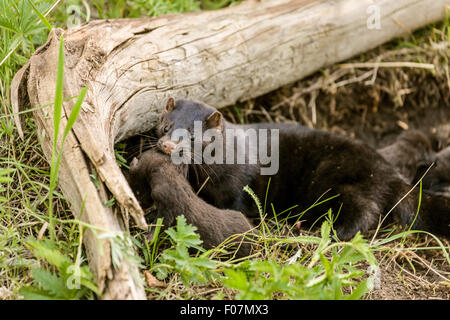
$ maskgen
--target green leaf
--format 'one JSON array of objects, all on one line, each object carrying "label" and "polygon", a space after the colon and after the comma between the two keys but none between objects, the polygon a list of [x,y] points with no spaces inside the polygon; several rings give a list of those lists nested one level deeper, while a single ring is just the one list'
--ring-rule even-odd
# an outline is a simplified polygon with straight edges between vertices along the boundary
[{"label": "green leaf", "polygon": [[51,25],[45,17],[38,9],[33,3],[31,0],[28,0],[29,3],[33,8],[36,13],[40,19],[48,29],[48,30],[52,30],[52,26]]},{"label": "green leaf", "polygon": [[149,243],[154,245],[154,250],[155,248],[155,246],[160,233],[163,221],[163,218],[158,218],[156,222],[156,225],[154,230],[153,237],[150,241]]},{"label": "green leaf", "polygon": [[350,263],[353,264],[364,259],[364,256],[357,251],[352,247],[350,246],[345,246],[340,253],[337,258],[339,263],[342,264],[346,264]]},{"label": "green leaf", "polygon": [[78,117],[83,102],[86,94],[87,92],[87,87],[84,87],[79,94],[75,103],[73,106],[66,125],[63,135],[63,144],[68,134],[72,128],[75,122]]},{"label": "green leaf", "polygon": [[15,169],[11,168],[5,169],[0,168],[0,183],[8,183],[13,182],[13,178],[9,177],[9,174],[15,172]]},{"label": "green leaf", "polygon": [[1,177],[0,175],[0,183],[8,183],[13,181],[13,179],[9,177]]},{"label": "green leaf", "polygon": [[105,203],[104,202],[104,207],[112,207],[115,203],[115,198],[113,197],[110,199]]},{"label": "green leaf", "polygon": [[157,265],[155,266],[156,270],[156,276],[159,280],[163,280],[167,278],[169,276],[170,272],[167,266],[161,265]]},{"label": "green leaf", "polygon": [[232,269],[227,269],[229,270],[224,270],[226,277],[223,281],[224,285],[230,288],[241,290],[247,290],[248,288],[248,282],[247,277],[245,272],[241,271],[237,271]]},{"label": "green leaf", "polygon": [[324,282],[326,279],[326,274],[325,272],[319,276],[317,276],[309,281],[306,285],[306,287],[310,287],[319,285],[319,284]]},{"label": "green leaf", "polygon": [[53,143],[54,147],[54,153],[56,153],[57,140],[58,136],[61,118],[62,111],[63,95],[64,73],[64,35],[61,35],[60,40],[58,61],[57,68],[57,73],[55,93],[54,106],[54,139]]},{"label": "green leaf", "polygon": [[[165,231],[172,240],[174,247],[166,250],[162,253],[159,259],[159,263],[151,269],[155,269],[158,279],[164,279],[168,276],[170,272],[175,272],[179,273],[186,287],[192,283],[200,284],[209,282],[214,278],[218,279],[222,277],[214,270],[217,268],[217,262],[208,257],[209,253],[200,247],[201,241],[199,236],[196,232],[196,227],[187,224],[184,215],[177,217],[177,226],[169,229]],[[204,252],[203,255],[192,257],[189,254],[188,248],[196,248]]]},{"label": "green leaf", "polygon": [[321,229],[321,238],[324,239],[328,239],[330,237],[331,227],[330,223],[326,221],[322,224]]},{"label": "green leaf", "polygon": [[320,258],[320,259],[327,275],[331,274],[333,270],[332,269],[332,265],[326,257],[321,253],[319,254]]},{"label": "green leaf", "polygon": [[45,259],[51,264],[57,267],[61,271],[68,267],[72,262],[69,258],[62,254],[50,241],[46,240],[37,241],[37,240],[32,239],[27,241],[27,244],[30,245],[32,251],[34,255],[38,258]]},{"label": "green leaf", "polygon": [[99,182],[95,173],[93,174],[88,175],[90,176],[91,180],[94,184],[97,190],[101,189],[100,188]]},{"label": "green leaf", "polygon": [[88,289],[92,291],[98,295],[100,294],[97,284],[94,281],[86,279],[87,278],[81,278],[80,280],[80,284]]},{"label": "green leaf", "polygon": [[345,299],[350,300],[358,300],[368,292],[367,279],[365,279],[353,290],[351,294],[346,296]]},{"label": "green leaf", "polygon": [[56,275],[46,270],[39,268],[30,270],[35,281],[46,291],[50,292],[53,296],[62,298],[67,299],[72,296],[72,292],[66,286],[63,280]]},{"label": "green leaf", "polygon": [[10,173],[12,173],[16,171],[17,170],[13,168],[10,168],[6,169],[0,169],[0,176],[2,176],[6,175]]},{"label": "green leaf", "polygon": [[51,295],[47,292],[41,289],[29,286],[27,286],[20,288],[19,293],[19,294],[23,296],[25,300],[55,300],[56,298]]},{"label": "green leaf", "polygon": [[195,231],[198,229],[194,226],[187,224],[185,217],[181,215],[177,217],[177,221],[176,230],[174,228],[170,228],[165,231],[178,246],[184,246],[188,248],[195,248],[201,251],[204,251],[204,249],[200,247],[202,243],[202,241],[197,233]]}]

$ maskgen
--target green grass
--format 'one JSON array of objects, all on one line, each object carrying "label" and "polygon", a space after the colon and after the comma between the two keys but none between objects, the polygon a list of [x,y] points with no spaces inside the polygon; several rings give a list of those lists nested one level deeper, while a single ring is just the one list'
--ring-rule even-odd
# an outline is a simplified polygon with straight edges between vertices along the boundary
[{"label": "green grass", "polygon": [[[97,286],[93,281],[93,275],[87,265],[81,266],[82,261],[81,257],[83,225],[77,224],[80,230],[79,235],[78,248],[75,261],[59,251],[58,244],[58,238],[55,231],[55,219],[53,211],[53,202],[54,192],[57,185],[59,168],[62,156],[62,149],[65,141],[78,116],[83,101],[88,88],[83,88],[73,106],[65,127],[61,141],[59,141],[59,135],[61,118],[63,106],[64,60],[64,37],[61,35],[60,39],[55,96],[53,105],[54,131],[48,197],[48,210],[47,214],[48,220],[49,239],[43,240],[30,238],[26,243],[36,257],[48,262],[56,268],[58,274],[41,267],[36,267],[31,269],[31,273],[33,280],[39,284],[35,286],[25,286],[20,289],[19,293],[26,299],[78,299],[90,296],[94,293],[98,294]],[[43,15],[39,13],[33,4],[33,8],[36,12],[41,20],[51,29],[48,22]]]},{"label": "green grass", "polygon": [[[206,285],[211,284],[220,285],[233,291],[236,299],[257,300],[266,299],[360,299],[373,285],[374,278],[369,277],[363,280],[364,271],[355,267],[362,261],[369,263],[373,268],[377,268],[376,261],[367,243],[359,234],[350,242],[332,242],[330,237],[331,227],[326,220],[322,225],[320,237],[311,236],[306,238],[296,237],[290,239],[301,248],[306,243],[312,243],[316,246],[314,252],[303,255],[301,249],[287,260],[281,260],[283,254],[262,256],[258,255],[255,258],[232,264],[227,261],[222,261],[211,257],[218,249],[206,251],[200,247],[201,241],[199,237],[195,232],[195,227],[187,225],[184,216],[179,216],[176,227],[167,230],[172,246],[161,254],[159,261],[151,270],[156,274],[159,279],[167,279],[171,273],[175,273],[181,277],[184,288],[189,289],[191,285]],[[188,248],[196,248],[201,252],[195,256],[189,255]],[[267,241],[266,237],[261,237],[262,241]]]}]

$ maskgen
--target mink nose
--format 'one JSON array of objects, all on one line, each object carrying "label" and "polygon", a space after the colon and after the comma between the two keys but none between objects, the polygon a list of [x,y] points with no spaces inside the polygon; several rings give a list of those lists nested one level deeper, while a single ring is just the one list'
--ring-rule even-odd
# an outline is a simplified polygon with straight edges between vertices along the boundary
[{"label": "mink nose", "polygon": [[170,154],[171,154],[176,147],[176,144],[174,142],[170,141],[164,141],[162,144],[162,148],[165,153]]}]

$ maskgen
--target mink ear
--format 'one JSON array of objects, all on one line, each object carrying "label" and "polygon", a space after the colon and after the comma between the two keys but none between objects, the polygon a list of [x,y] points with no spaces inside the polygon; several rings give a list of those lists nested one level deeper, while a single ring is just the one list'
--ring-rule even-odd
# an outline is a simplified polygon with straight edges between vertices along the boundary
[{"label": "mink ear", "polygon": [[175,102],[173,98],[171,96],[168,100],[166,105],[164,111],[169,112],[173,111],[175,108]]},{"label": "mink ear", "polygon": [[216,111],[206,118],[206,126],[208,129],[215,128],[219,130],[222,130],[222,125],[223,127],[222,120],[222,114],[218,111]]},{"label": "mink ear", "polygon": [[130,164],[130,170],[133,170],[137,168],[138,163],[138,159],[135,157],[134,157]]}]

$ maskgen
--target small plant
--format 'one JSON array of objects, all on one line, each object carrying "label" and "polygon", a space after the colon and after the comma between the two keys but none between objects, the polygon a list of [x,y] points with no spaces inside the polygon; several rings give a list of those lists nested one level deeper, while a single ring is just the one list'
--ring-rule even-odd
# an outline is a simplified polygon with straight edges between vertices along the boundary
[{"label": "small plant", "polygon": [[136,254],[134,248],[139,245],[136,240],[129,235],[129,233],[120,231],[118,232],[108,231],[104,230],[104,233],[96,237],[99,239],[109,239],[111,247],[111,257],[113,265],[116,270],[120,269],[123,262],[127,262],[128,264],[137,267],[130,269],[133,280],[136,284],[143,284],[142,279],[139,273],[137,272],[138,268],[143,268],[142,261],[141,257]]},{"label": "small plant", "polygon": [[119,166],[119,167],[129,169],[129,166],[127,165],[127,161],[124,157],[123,155],[126,153],[125,148],[126,148],[126,144],[124,143],[120,143],[115,146],[115,157],[116,161]]},{"label": "small plant", "polygon": [[9,68],[11,66],[23,65],[27,62],[28,58],[35,50],[35,46],[41,44],[45,41],[48,31],[51,27],[46,18],[49,12],[51,1],[47,0],[43,1],[17,0],[10,1],[0,0],[0,33],[2,37],[0,52],[1,53],[0,66],[4,64]]},{"label": "small plant", "polygon": [[[227,287],[237,291],[236,299],[359,299],[373,287],[373,275],[363,280],[366,272],[357,267],[359,263],[368,262],[372,269],[377,269],[376,261],[367,243],[359,233],[350,242],[332,242],[330,238],[331,227],[328,221],[323,222],[321,230],[321,237],[308,237],[304,240],[301,236],[297,241],[305,241],[318,245],[315,251],[308,259],[304,258],[300,259],[301,251],[286,262],[281,262],[272,257],[262,260],[252,259],[233,265],[211,259],[208,252],[201,248],[201,240],[195,232],[196,228],[187,224],[184,216],[179,216],[176,227],[166,230],[173,247],[163,252],[158,263],[152,269],[160,280],[166,279],[171,273],[178,273],[187,288],[193,283],[205,285],[215,280]],[[196,248],[201,254],[194,256],[189,255],[189,248]]]},{"label": "small plant", "polygon": [[93,280],[93,276],[87,265],[81,266],[81,259],[78,259],[74,262],[66,255],[60,252],[55,242],[48,240],[40,240],[30,239],[27,243],[29,248],[37,258],[43,259],[56,268],[56,272],[52,272],[43,268],[35,268],[31,269],[31,273],[36,285],[22,287],[18,293],[26,299],[39,300],[46,299],[44,300],[64,299],[68,300],[79,299],[88,297],[93,298],[92,292],[98,294],[97,286]]},{"label": "small plant", "polygon": [[[301,264],[294,259],[285,264],[271,259],[265,261],[257,260],[250,260],[242,263],[231,269],[224,270],[226,277],[223,281],[225,286],[238,290],[237,299],[332,299],[359,299],[371,288],[373,279],[369,277],[368,279],[360,281],[365,272],[357,269],[354,265],[363,261],[368,261],[371,266],[376,266],[376,261],[368,245],[361,235],[357,234],[352,241],[344,243],[332,243],[329,237],[331,230],[330,224],[326,221],[322,224],[321,236],[318,240],[318,247],[312,256],[308,265]],[[348,295],[343,292],[346,287],[351,289]]]},{"label": "small plant", "polygon": [[[200,284],[205,284],[215,278],[220,278],[219,274],[216,270],[218,266],[218,262],[208,258],[209,252],[201,247],[202,242],[199,235],[195,232],[197,228],[187,224],[184,215],[177,217],[177,224],[175,228],[170,228],[164,232],[168,234],[173,247],[164,251],[159,259],[160,263],[156,264],[153,268],[156,272],[157,277],[161,280],[167,278],[170,273],[175,272],[180,274],[183,282],[188,288],[191,283]],[[198,250],[201,254],[194,256],[190,256],[189,251],[190,247]]]},{"label": "small plant", "polygon": [[[304,236],[285,238],[274,235],[266,225],[261,226],[260,240],[265,244],[260,253],[261,259],[250,259],[240,263],[233,264],[211,259],[210,254],[213,250],[207,251],[200,247],[202,243],[195,227],[187,224],[184,216],[178,216],[176,226],[165,231],[169,236],[172,247],[161,254],[159,261],[151,270],[156,272],[156,276],[161,280],[166,279],[171,273],[178,273],[187,288],[192,283],[205,285],[214,280],[224,286],[237,291],[236,299],[359,299],[373,287],[374,275],[366,276],[366,272],[361,267],[361,263],[368,263],[371,270],[377,270],[376,260],[367,241],[358,233],[350,242],[333,242],[331,238],[333,231],[332,224],[334,219],[328,210],[328,218],[322,224],[320,237]],[[315,249],[302,256],[302,248],[285,260],[285,256],[271,254],[273,241],[278,241],[295,243],[301,246],[313,244]],[[245,191],[251,196],[256,203],[263,221],[265,216],[260,201],[251,189],[246,186]],[[194,257],[189,254],[190,249],[195,249],[199,252]]]}]

